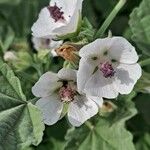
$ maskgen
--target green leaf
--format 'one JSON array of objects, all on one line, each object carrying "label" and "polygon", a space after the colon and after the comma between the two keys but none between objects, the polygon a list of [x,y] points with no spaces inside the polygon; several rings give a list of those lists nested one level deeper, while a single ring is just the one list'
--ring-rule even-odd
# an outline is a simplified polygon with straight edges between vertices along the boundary
[{"label": "green leaf", "polygon": [[13,0],[13,2],[10,0],[0,0],[0,4],[7,4],[8,3],[10,5],[14,5],[18,4],[21,0]]},{"label": "green leaf", "polygon": [[117,2],[117,0],[111,1],[107,1],[103,0],[99,1],[100,0],[96,0],[92,3],[94,3],[96,10],[102,13],[105,18],[109,15],[110,11],[112,10],[114,6]]},{"label": "green leaf", "polygon": [[65,61],[63,65],[64,68],[77,69],[78,67],[78,65],[72,62],[66,61]]},{"label": "green leaf", "polygon": [[8,50],[10,46],[13,42],[15,35],[11,27],[7,24],[5,19],[3,15],[2,17],[0,12],[0,23],[1,21],[0,28],[0,52],[3,54]]},{"label": "green leaf", "polygon": [[96,18],[97,20],[97,15],[93,6],[93,4],[95,1],[88,0],[84,0],[83,5],[83,9],[82,10],[83,16],[88,16],[89,21],[92,22],[92,23],[95,27],[97,24],[97,22]]},{"label": "green leaf", "polygon": [[5,25],[6,26],[1,26],[0,29],[0,38],[1,48],[3,52],[7,51],[10,46],[13,42],[15,35],[11,28],[10,27]]},{"label": "green leaf", "polygon": [[41,144],[37,147],[36,146],[36,150],[64,150],[65,143],[65,139],[64,138],[67,131],[69,127],[67,122],[65,118],[62,119],[54,125],[52,126],[46,126],[45,135],[43,140]]},{"label": "green leaf", "polygon": [[[128,129],[130,129],[131,130],[133,135],[134,135],[134,142],[137,142],[138,139],[142,137],[145,133],[149,132],[150,126],[150,116],[149,118],[150,110],[149,108],[150,104],[150,95],[148,94],[138,93],[134,99],[135,104],[138,111],[138,114],[127,122]],[[145,149],[140,149],[143,150]]]},{"label": "green leaf", "polygon": [[92,41],[93,41],[95,33],[95,30],[92,25],[86,17],[84,17],[82,21],[80,30],[77,35],[73,36],[70,38],[71,42],[78,44],[84,45]]},{"label": "green leaf", "polygon": [[113,125],[111,125],[103,119],[100,119],[98,123],[94,126],[93,130],[88,129],[85,125],[81,128],[74,130],[70,133],[69,132],[66,138],[69,140],[66,150],[77,150],[75,149],[82,150],[100,150],[98,149],[105,150],[134,150],[134,147],[132,141],[132,137],[130,133],[125,129],[123,124],[121,123],[117,123]]},{"label": "green leaf", "polygon": [[17,59],[11,62],[13,66],[17,71],[21,71],[26,69],[30,67],[33,63],[33,60],[32,55],[27,51],[24,50],[16,52],[16,55]]},{"label": "green leaf", "polygon": [[146,133],[148,134],[145,134],[142,138],[141,136],[140,141],[139,139],[136,145],[136,150],[149,150],[150,148],[150,134]]},{"label": "green leaf", "polygon": [[64,150],[64,148],[65,142],[63,141],[56,140],[55,138],[51,138],[49,139],[45,142],[43,142],[43,144],[39,146],[38,146],[36,150]]},{"label": "green leaf", "polygon": [[21,150],[26,149],[31,145],[37,145],[41,142],[43,134],[44,126],[41,119],[41,113],[37,108],[37,107],[32,104],[31,103],[26,101],[26,98],[22,91],[19,79],[15,76],[11,69],[5,64],[0,64],[0,116],[0,149],[5,150]]},{"label": "green leaf", "polygon": [[[31,33],[31,27],[37,18],[40,11],[44,6],[48,5],[49,1],[49,0],[32,0],[14,0],[10,2],[7,4],[6,2],[4,5],[0,5],[0,13],[5,18],[7,25],[11,26],[15,33],[17,39],[18,38],[26,38],[27,35]],[[17,6],[15,5],[14,6],[10,4],[12,4],[16,2],[14,1],[20,1],[20,2]],[[4,1],[11,1],[9,0],[1,0]]]},{"label": "green leaf", "polygon": [[149,108],[150,104],[150,94],[140,94],[136,97],[135,101],[136,99],[136,106],[139,112],[142,116],[146,123],[150,126],[150,116],[149,118],[150,110]]},{"label": "green leaf", "polygon": [[149,12],[150,8],[150,0],[143,0],[139,7],[134,9],[130,16],[130,20],[129,22],[132,32],[133,32],[132,39],[137,45],[141,51],[142,50],[146,55],[150,56],[150,48],[149,50],[150,44],[150,10]]},{"label": "green leaf", "polygon": [[150,93],[150,73],[144,72],[143,70],[142,76],[138,81],[135,87],[135,90],[138,92],[146,93]]},{"label": "green leaf", "polygon": [[134,105],[131,101],[131,99],[135,96],[135,92],[130,94],[132,95],[119,97],[119,98],[116,103],[118,107],[117,106],[118,109],[113,112],[109,117],[100,117],[94,118],[98,121],[93,121],[93,122],[89,124],[89,122],[79,128],[76,129],[72,128],[68,133],[66,137],[67,142],[68,142],[66,147],[65,150],[93,150],[135,150],[134,145],[132,141],[132,136],[130,132],[126,130],[125,125],[125,121],[132,117],[132,116],[136,114],[136,110]]},{"label": "green leaf", "polygon": [[91,41],[93,41],[95,33],[95,30],[92,25],[86,17],[84,17],[82,21],[82,24],[80,32],[77,38],[81,39],[82,41],[86,40],[87,42],[87,43]]}]

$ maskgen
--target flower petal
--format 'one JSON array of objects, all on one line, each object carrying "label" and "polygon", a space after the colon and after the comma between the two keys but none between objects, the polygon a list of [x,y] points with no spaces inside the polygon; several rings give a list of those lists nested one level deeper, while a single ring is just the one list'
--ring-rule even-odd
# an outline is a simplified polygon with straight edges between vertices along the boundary
[{"label": "flower petal", "polygon": [[72,80],[76,82],[77,75],[76,77],[77,71],[76,70],[63,68],[58,72],[58,77],[61,79],[69,81],[70,80]]},{"label": "flower petal", "polygon": [[68,109],[68,117],[69,121],[73,126],[77,126],[77,127],[81,125],[87,120],[93,116],[97,114],[98,110],[98,105],[93,101],[89,99],[88,99],[84,96],[77,96],[74,101],[70,103],[70,105]]},{"label": "flower petal", "polygon": [[32,39],[33,44],[34,48],[38,51],[42,49],[47,49],[52,50],[57,48],[61,46],[60,45],[64,42],[60,40],[61,41],[55,41],[51,39],[43,38],[38,38],[33,36]]},{"label": "flower petal", "polygon": [[101,97],[89,96],[87,96],[88,98],[89,99],[95,102],[96,102],[99,107],[102,107],[103,103],[103,98]]},{"label": "flower petal", "polygon": [[52,125],[56,123],[59,119],[60,118],[63,107],[63,103],[60,101],[58,96],[53,94],[54,95],[52,95],[48,97],[42,98],[36,102],[36,106],[40,109],[43,115],[43,119],[44,123],[48,125]]},{"label": "flower petal", "polygon": [[58,88],[62,86],[62,83],[57,81],[60,79],[57,77],[57,74],[50,72],[46,72],[48,73],[43,74],[40,78],[38,82],[32,87],[32,93],[37,97],[46,97],[50,95]]},{"label": "flower petal", "polygon": [[118,92],[116,91],[114,86],[113,83],[113,78],[107,78],[103,77],[102,73],[98,70],[99,71],[95,72],[87,82],[85,86],[85,93],[88,95],[96,96],[100,97],[109,98],[116,98],[118,96]]},{"label": "flower petal", "polygon": [[56,49],[60,47],[62,45],[63,41],[62,40],[58,41],[51,40],[50,47],[52,49]]},{"label": "flower petal", "polygon": [[111,45],[109,53],[112,59],[113,58],[115,60],[119,61],[119,62],[127,64],[131,64],[136,63],[138,59],[138,55],[137,54],[134,47],[124,38],[122,37],[113,37],[111,40]]},{"label": "flower petal", "polygon": [[57,36],[64,36],[64,35],[76,32],[76,31],[78,27],[79,19],[80,15],[79,11],[77,11],[73,14],[72,18],[71,18],[69,23],[60,27],[55,29],[54,31]]},{"label": "flower petal", "polygon": [[116,69],[116,77],[114,82],[116,90],[120,93],[123,94],[129,94],[132,90],[134,86],[137,81],[141,76],[142,72],[142,70],[139,64],[128,65],[124,64],[120,64]]},{"label": "flower petal", "polygon": [[91,43],[87,45],[82,48],[81,49],[79,53],[80,56],[83,57],[100,57],[104,52],[110,48],[110,44],[111,38],[106,38],[102,39],[98,39]]},{"label": "flower petal", "polygon": [[58,55],[55,50],[56,49],[52,49],[51,52],[51,53],[53,57],[57,57]]},{"label": "flower petal", "polygon": [[39,18],[38,19],[34,24],[31,29],[33,33],[32,32],[33,36],[38,37],[53,38],[51,37],[55,36],[55,33],[53,33],[53,30],[64,25],[64,23],[62,22],[55,22],[55,21],[50,15],[50,13],[48,9],[46,8],[48,7],[46,7],[42,9],[39,15]]},{"label": "flower petal", "polygon": [[86,59],[87,58],[81,58],[79,65],[79,69],[77,73],[77,84],[79,92],[84,92],[85,85],[86,83],[93,73],[97,65],[98,64],[94,62],[94,61]]},{"label": "flower petal", "polygon": [[32,40],[34,47],[37,51],[43,49],[50,49],[51,41],[50,39],[42,38],[32,37]]}]

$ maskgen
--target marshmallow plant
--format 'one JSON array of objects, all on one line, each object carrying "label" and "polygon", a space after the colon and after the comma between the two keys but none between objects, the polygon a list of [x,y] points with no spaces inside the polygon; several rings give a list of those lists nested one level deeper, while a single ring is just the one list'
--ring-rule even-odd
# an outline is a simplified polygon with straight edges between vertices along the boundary
[{"label": "marshmallow plant", "polygon": [[128,94],[132,91],[134,86],[137,81],[141,76],[141,68],[139,64],[137,63],[138,59],[138,56],[135,50],[135,49],[125,38],[121,37],[110,37],[102,39],[98,39],[91,43],[85,46],[80,50],[79,54],[81,58],[79,66],[79,69],[77,77],[78,87],[79,91],[82,91],[90,95],[103,97],[108,98],[116,98],[120,92],[121,95],[122,94]]},{"label": "marshmallow plant", "polygon": [[[52,125],[54,124],[67,113],[69,122],[74,126],[79,126],[96,114],[103,103],[103,98],[111,99],[116,98],[119,94],[128,94],[132,91],[135,84],[141,75],[141,68],[137,62],[138,60],[138,56],[133,46],[123,37],[115,37],[99,38],[94,42],[94,38],[101,37],[115,16],[114,11],[106,20],[102,26],[95,35],[90,37],[90,40],[86,39],[85,32],[90,31],[95,31],[87,19],[83,19],[81,23],[80,21],[81,17],[82,5],[83,0],[51,0],[49,6],[42,9],[37,20],[32,27],[32,31],[34,46],[37,49],[43,48],[46,49],[56,49],[57,54],[65,59],[64,66],[57,74],[50,72],[44,73],[32,89],[32,91],[35,96],[40,98],[36,103],[37,107],[43,112],[44,123],[48,125]],[[55,41],[51,39],[58,39],[62,37],[67,37],[67,35],[74,36],[71,38],[66,38],[65,42],[73,43],[75,38],[79,40],[77,43],[81,43],[80,41],[87,41],[86,45],[82,44],[77,46],[81,48],[77,48],[61,42],[63,41]],[[119,10],[123,6],[125,2],[121,0],[113,11]],[[82,24],[76,38],[73,33],[77,31],[80,23]],[[88,41],[93,41],[92,43],[88,43]],[[65,109],[67,104],[67,111]],[[77,69],[76,71],[71,69]]]},{"label": "marshmallow plant", "polygon": [[32,89],[33,94],[37,97],[41,98],[36,102],[36,106],[40,109],[43,115],[43,119],[45,124],[49,125],[53,125],[55,123],[60,119],[64,109],[67,104],[68,106],[67,113],[69,122],[74,126],[79,126],[85,122],[87,120],[98,113],[99,108],[102,106],[103,101],[104,100],[100,97],[89,96],[78,92],[76,82],[76,71],[74,70],[62,68],[57,74],[50,72],[45,73],[34,86]]},{"label": "marshmallow plant", "polygon": [[66,35],[71,33],[76,32],[80,19],[82,8],[82,1],[84,0],[51,0],[49,6],[46,7],[41,10],[38,20],[35,22],[31,30],[32,30],[32,35],[39,38],[56,38],[57,36],[61,36]]},{"label": "marshmallow plant", "polygon": [[[4,12],[1,18],[2,22],[0,26],[0,62],[0,150],[16,150],[41,149],[51,149],[78,150],[135,150],[135,146],[142,148],[141,141],[149,139],[148,133],[144,131],[141,138],[137,133],[139,129],[131,125],[138,123],[143,128],[147,123],[147,119],[140,114],[140,121],[137,118],[128,120],[137,113],[134,102],[138,105],[141,112],[147,111],[148,107],[144,103],[144,98],[148,105],[148,94],[142,96],[142,92],[149,93],[150,77],[148,72],[150,63],[149,42],[149,13],[148,8],[149,0],[144,0],[142,5],[134,10],[131,16],[132,20],[126,28],[131,32],[125,36],[133,42],[134,46],[123,37],[112,35],[110,30],[108,38],[107,31],[109,26],[119,11],[124,5],[127,0],[119,0],[115,7],[110,14],[98,29],[94,28],[93,24],[97,26],[98,20],[102,22],[107,13],[97,13],[98,7],[94,8],[87,6],[91,3],[96,4],[105,5],[107,10],[107,2],[85,0],[84,18],[81,17],[82,7],[83,0],[50,0],[50,3],[42,9],[37,20],[32,27],[32,37],[33,46],[37,51],[32,50],[31,44],[26,37],[28,37],[28,26],[32,22],[26,22],[33,18],[34,13],[36,14],[40,5],[44,5],[42,0],[33,1],[31,0],[24,0],[16,5],[17,9],[13,6],[9,5],[10,11]],[[112,33],[121,33],[117,28],[121,25],[118,20],[116,26],[117,31],[112,31]],[[48,53],[56,51],[58,58],[54,58]],[[137,140],[134,140],[131,133],[126,129],[126,124],[128,129],[135,135]],[[136,44],[139,49],[140,58],[135,50]],[[86,16],[86,14],[94,14],[93,18]],[[138,81],[141,76],[142,71],[141,67],[143,67],[143,73],[142,78]],[[25,20],[19,19],[15,18],[25,18]],[[48,125],[53,127],[44,126],[44,124]],[[8,27],[4,26],[9,23]],[[42,135],[46,132],[46,136]]]}]

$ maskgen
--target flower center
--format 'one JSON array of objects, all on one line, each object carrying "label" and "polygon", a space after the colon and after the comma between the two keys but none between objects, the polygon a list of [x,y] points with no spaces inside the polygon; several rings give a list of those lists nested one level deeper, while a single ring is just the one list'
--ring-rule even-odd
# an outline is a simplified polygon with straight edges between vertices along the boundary
[{"label": "flower center", "polygon": [[46,39],[45,43],[47,44],[45,45],[49,45],[51,41],[50,39]]},{"label": "flower center", "polygon": [[70,86],[66,85],[68,86],[64,86],[60,88],[59,93],[60,99],[61,97],[62,102],[70,102],[74,100],[75,92],[76,94],[75,90],[73,90]]},{"label": "flower center", "polygon": [[51,41],[50,39],[42,39],[41,41],[41,45],[45,47],[43,48],[47,48],[49,45]]},{"label": "flower center", "polygon": [[61,7],[59,8],[56,4],[56,2],[54,6],[49,6],[47,7],[51,15],[51,16],[55,21],[56,22],[61,19],[64,20],[64,15],[63,17],[64,12],[60,10],[63,9]]},{"label": "flower center", "polygon": [[100,68],[100,71],[104,74],[102,75],[106,78],[110,78],[114,76],[115,72],[112,66],[113,65],[108,62],[105,62],[101,64],[99,68]]}]

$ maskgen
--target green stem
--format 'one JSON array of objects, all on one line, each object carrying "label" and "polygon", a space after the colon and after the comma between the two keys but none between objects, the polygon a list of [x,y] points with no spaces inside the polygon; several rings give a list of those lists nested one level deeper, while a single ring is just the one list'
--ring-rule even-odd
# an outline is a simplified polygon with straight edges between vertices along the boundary
[{"label": "green stem", "polygon": [[90,130],[93,130],[94,126],[92,125],[90,121],[86,121],[85,124]]},{"label": "green stem", "polygon": [[31,65],[37,72],[39,77],[43,76],[42,75],[42,71],[41,70],[37,65],[33,64]]},{"label": "green stem", "polygon": [[141,67],[147,66],[145,65],[150,65],[150,58],[147,59],[140,62],[138,63],[142,66]]},{"label": "green stem", "polygon": [[102,25],[98,31],[95,36],[95,38],[103,37],[104,34],[106,30],[111,23],[112,21],[116,16],[123,6],[125,5],[126,1],[127,0],[119,0],[119,1],[115,7],[107,18]]}]

